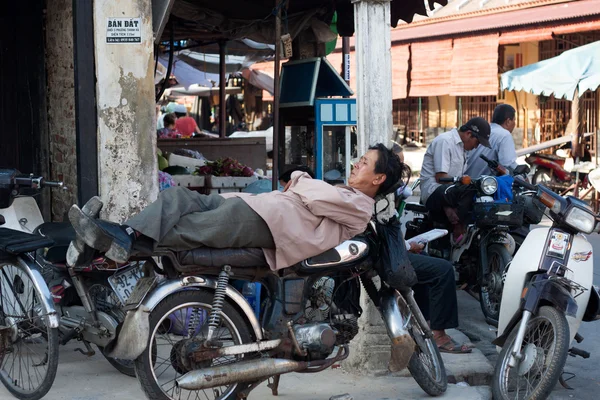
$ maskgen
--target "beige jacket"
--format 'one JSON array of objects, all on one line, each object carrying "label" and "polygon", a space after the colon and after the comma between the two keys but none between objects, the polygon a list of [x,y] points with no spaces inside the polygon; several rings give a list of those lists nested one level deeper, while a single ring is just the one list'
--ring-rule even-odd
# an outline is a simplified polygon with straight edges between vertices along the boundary
[{"label": "beige jacket", "polygon": [[361,192],[346,186],[333,186],[323,181],[310,178],[307,173],[297,171],[292,174],[292,184],[286,192],[275,191],[261,194],[231,193],[223,194],[223,197],[240,197],[258,214],[265,220],[272,234],[277,249],[264,249],[265,256],[271,269],[276,270],[291,266],[305,259],[322,253],[330,249],[364,231],[373,213],[374,200]]}]

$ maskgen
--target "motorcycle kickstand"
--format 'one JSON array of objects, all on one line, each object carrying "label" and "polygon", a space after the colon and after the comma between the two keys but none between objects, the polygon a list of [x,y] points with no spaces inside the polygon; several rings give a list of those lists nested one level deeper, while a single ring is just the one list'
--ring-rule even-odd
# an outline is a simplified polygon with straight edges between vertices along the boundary
[{"label": "motorcycle kickstand", "polygon": [[271,383],[271,378],[269,378],[269,383],[268,381],[267,387],[271,389],[273,397],[274,396],[278,396],[278,388],[280,381],[280,376],[282,375],[276,375],[272,377],[273,381]]},{"label": "motorcycle kickstand", "polygon": [[95,355],[96,354],[95,352],[88,341],[83,340],[82,342],[83,342],[87,350],[87,352],[81,349],[82,348],[77,348],[73,351],[78,352],[88,357],[91,357]]}]

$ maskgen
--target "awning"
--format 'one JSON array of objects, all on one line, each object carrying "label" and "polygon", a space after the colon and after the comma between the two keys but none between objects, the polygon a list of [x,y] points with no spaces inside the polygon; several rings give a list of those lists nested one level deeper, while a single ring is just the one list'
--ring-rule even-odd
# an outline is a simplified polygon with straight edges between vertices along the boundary
[{"label": "awning", "polygon": [[326,58],[313,58],[288,62],[282,65],[281,78],[280,101],[280,107],[314,106],[314,98],[336,96],[351,96],[353,92],[332,65],[328,62]]},{"label": "awning", "polygon": [[411,66],[419,66],[411,69],[409,97],[423,97],[443,95],[449,94],[450,71],[452,59],[452,39],[448,39],[432,42],[415,43],[410,46],[411,62]]},{"label": "awning", "polygon": [[450,78],[450,96],[458,96],[496,95],[498,91],[498,34],[492,34],[473,37],[454,39]]},{"label": "awning", "polygon": [[391,42],[402,42],[435,38],[486,31],[500,31],[506,28],[518,29],[520,27],[539,27],[544,24],[551,25],[553,21],[574,20],[583,17],[596,16],[600,15],[600,0],[581,0],[518,10],[444,21],[438,21],[431,19],[420,22],[402,26],[391,31]]},{"label": "awning", "polygon": [[600,18],[589,21],[574,23],[565,23],[558,25],[542,27],[536,27],[527,29],[523,29],[507,32],[503,32],[500,34],[499,43],[501,45],[522,43],[523,42],[535,42],[539,41],[552,40],[554,35],[558,35],[585,32],[596,30],[600,30]]},{"label": "awning", "polygon": [[587,90],[596,90],[600,85],[600,41],[566,51],[558,56],[513,70],[501,75],[501,89],[506,90],[522,90],[538,95],[553,95],[557,98],[564,98],[571,101],[577,88],[581,96]]}]

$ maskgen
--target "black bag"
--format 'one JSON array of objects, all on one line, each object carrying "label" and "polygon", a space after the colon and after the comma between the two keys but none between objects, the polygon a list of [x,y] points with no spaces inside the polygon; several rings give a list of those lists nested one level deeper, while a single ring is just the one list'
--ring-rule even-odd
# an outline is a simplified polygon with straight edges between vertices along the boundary
[{"label": "black bag", "polygon": [[398,290],[413,287],[417,282],[417,278],[416,273],[408,257],[408,252],[405,245],[399,221],[395,220],[396,221],[385,224],[377,222],[376,227],[380,243],[379,254],[379,259],[377,264],[380,277],[389,285],[393,288]]}]

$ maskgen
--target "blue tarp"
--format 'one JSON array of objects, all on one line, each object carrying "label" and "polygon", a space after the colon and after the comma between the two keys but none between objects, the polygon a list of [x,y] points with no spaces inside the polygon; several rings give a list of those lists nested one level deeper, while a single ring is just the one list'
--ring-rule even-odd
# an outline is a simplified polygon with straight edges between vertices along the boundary
[{"label": "blue tarp", "polygon": [[553,95],[557,98],[573,99],[576,87],[578,88],[580,97],[587,90],[596,90],[600,84],[600,41],[569,50],[556,57],[509,71],[501,75],[501,89],[506,90],[522,90],[538,95],[548,96]]}]

